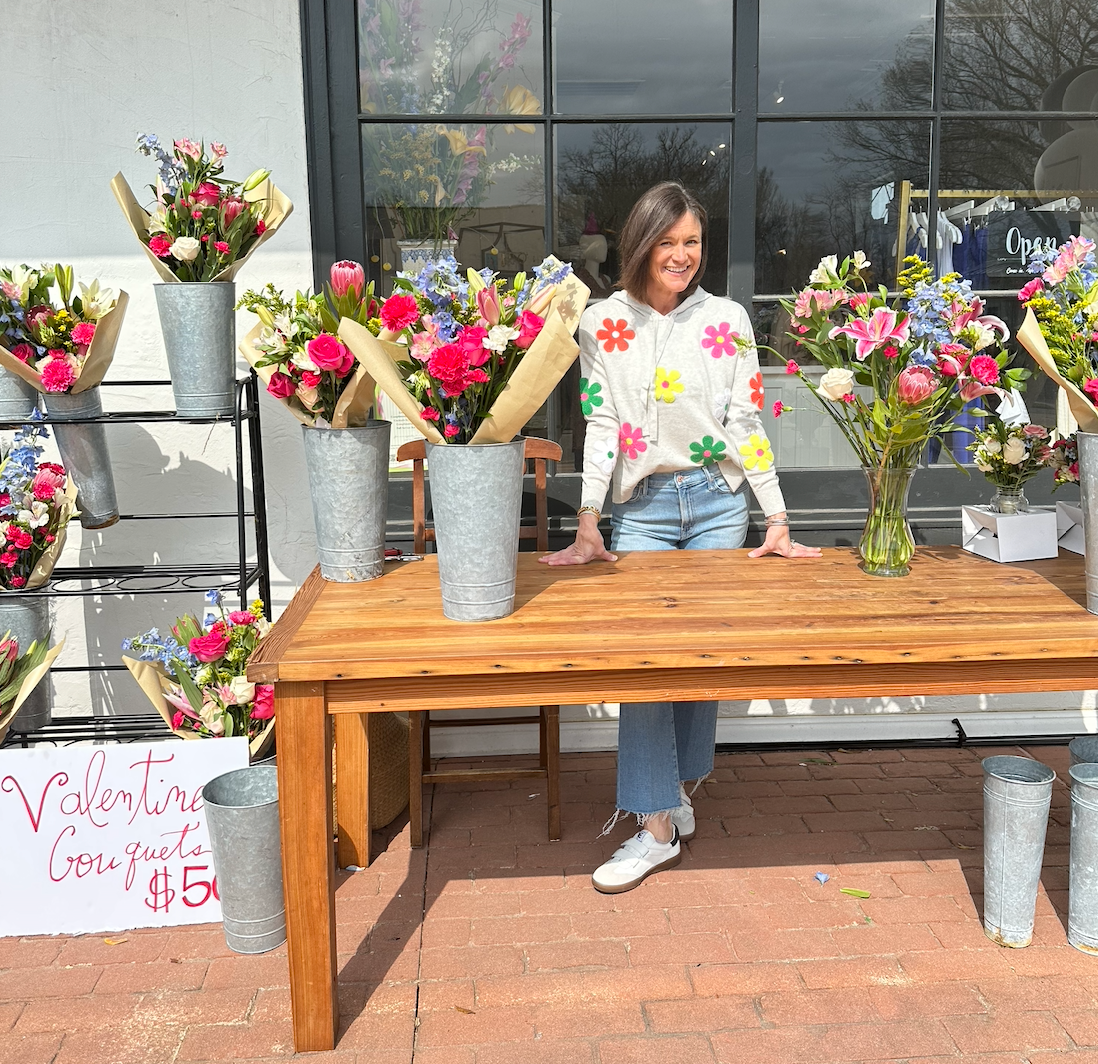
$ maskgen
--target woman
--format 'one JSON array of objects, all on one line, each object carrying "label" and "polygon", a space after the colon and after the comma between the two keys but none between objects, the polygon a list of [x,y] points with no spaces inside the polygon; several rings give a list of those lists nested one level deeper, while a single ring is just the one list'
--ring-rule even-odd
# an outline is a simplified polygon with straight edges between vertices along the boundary
[{"label": "woman", "polygon": [[[556,566],[618,559],[606,550],[598,525],[607,490],[613,486],[612,550],[728,549],[743,547],[748,525],[747,483],[766,516],[766,541],[749,556],[815,557],[821,551],[791,542],[783,499],[759,415],[763,405],[762,379],[748,314],[738,303],[708,294],[698,286],[707,258],[706,211],[679,183],[665,182],[647,191],[630,212],[619,237],[623,290],[586,310],[580,322],[581,398],[588,423],[584,451],[582,504],[575,543],[540,560]],[[641,830],[592,875],[593,885],[604,894],[631,890],[651,873],[680,863],[680,841],[692,839],[696,823],[683,781],[704,778],[713,767],[717,702],[622,704],[619,721],[617,811],[607,830],[625,810],[636,814]]]}]

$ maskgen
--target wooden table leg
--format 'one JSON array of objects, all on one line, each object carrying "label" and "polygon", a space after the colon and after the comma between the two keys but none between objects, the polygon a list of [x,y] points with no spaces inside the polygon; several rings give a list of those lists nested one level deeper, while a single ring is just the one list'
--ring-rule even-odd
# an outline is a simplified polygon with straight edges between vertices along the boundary
[{"label": "wooden table leg", "polygon": [[325,705],[324,683],[284,682],[275,683],[275,708],[281,755],[278,759],[279,805],[294,1047],[298,1053],[334,1049],[338,1015],[334,893],[335,879],[332,804],[332,724]]},{"label": "wooden table leg", "polygon": [[340,713],[335,715],[335,768],[337,849],[339,865],[344,868],[350,865],[367,867],[371,859],[371,842],[369,796],[369,759],[368,714]]}]

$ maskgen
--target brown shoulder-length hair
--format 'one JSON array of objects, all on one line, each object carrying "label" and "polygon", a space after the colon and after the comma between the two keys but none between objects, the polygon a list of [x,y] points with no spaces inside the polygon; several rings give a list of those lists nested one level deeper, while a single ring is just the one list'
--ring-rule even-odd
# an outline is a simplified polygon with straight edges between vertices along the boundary
[{"label": "brown shoulder-length hair", "polygon": [[706,269],[708,248],[706,211],[697,198],[678,182],[668,181],[654,186],[644,193],[631,210],[620,232],[618,246],[621,269],[619,286],[636,299],[647,302],[649,256],[661,237],[687,212],[695,215],[701,230],[701,254],[698,269],[679,301],[684,300],[697,289]]}]

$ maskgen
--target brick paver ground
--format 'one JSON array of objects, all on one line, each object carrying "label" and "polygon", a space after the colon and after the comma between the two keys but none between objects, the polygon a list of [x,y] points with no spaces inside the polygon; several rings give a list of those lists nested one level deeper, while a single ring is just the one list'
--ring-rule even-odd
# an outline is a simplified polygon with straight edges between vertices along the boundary
[{"label": "brick paver ground", "polygon": [[[996,947],[982,933],[981,757],[995,751],[965,748],[719,755],[715,773],[695,797],[699,829],[680,866],[621,896],[600,896],[588,885],[591,870],[631,829],[619,824],[610,840],[596,838],[614,803],[613,755],[565,756],[563,841],[545,842],[545,796],[521,785],[435,789],[427,850],[410,851],[406,820],[384,832],[385,850],[367,871],[340,874],[337,898],[342,1026],[336,1051],[301,1059],[356,1064],[809,1064],[871,1062],[1010,1064],[1098,1064],[1098,961],[1066,945],[1069,794],[1057,780],[1033,945],[1021,951]],[[285,1060],[292,1052],[285,948],[254,958],[229,953],[218,925],[100,936],[0,939],[0,1062],[6,1064],[153,1064],[233,1060]],[[1066,747],[1026,750],[1066,774]],[[868,899],[844,895],[843,886],[868,891]]]}]

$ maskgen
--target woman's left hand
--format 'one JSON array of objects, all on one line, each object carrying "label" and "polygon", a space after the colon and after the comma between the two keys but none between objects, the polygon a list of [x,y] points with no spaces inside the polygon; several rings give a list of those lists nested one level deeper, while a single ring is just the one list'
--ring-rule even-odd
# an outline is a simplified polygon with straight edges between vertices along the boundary
[{"label": "woman's left hand", "polygon": [[790,538],[788,526],[783,524],[768,526],[764,543],[748,553],[750,558],[758,558],[773,553],[789,558],[820,557],[822,553],[820,548],[800,544]]}]

